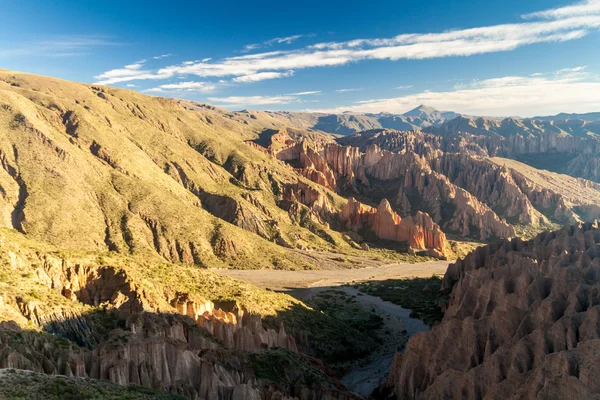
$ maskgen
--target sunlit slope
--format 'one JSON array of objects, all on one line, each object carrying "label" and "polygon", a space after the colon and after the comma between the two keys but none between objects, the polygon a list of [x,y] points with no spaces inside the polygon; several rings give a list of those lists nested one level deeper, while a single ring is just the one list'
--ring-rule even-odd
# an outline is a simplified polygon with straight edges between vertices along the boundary
[{"label": "sunlit slope", "polygon": [[275,121],[229,114],[224,110],[139,94],[133,91],[81,84],[40,76],[4,71],[0,71],[0,184],[0,224],[64,247],[141,254],[158,254],[171,261],[213,266],[298,268],[310,267],[290,250],[278,245],[344,249],[348,246],[335,231],[331,233],[334,243],[325,241],[308,230],[294,225],[288,213],[277,206],[283,186],[299,179],[292,169],[243,142],[257,138],[264,129],[278,128]]}]

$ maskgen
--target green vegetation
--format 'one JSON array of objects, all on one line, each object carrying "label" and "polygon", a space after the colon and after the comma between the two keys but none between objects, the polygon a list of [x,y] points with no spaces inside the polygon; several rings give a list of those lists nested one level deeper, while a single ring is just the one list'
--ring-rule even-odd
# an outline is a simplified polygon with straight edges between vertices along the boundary
[{"label": "green vegetation", "polygon": [[348,295],[344,291],[337,289],[328,289],[317,294],[307,303],[313,308],[322,312],[329,317],[342,321],[358,331],[370,337],[377,337],[376,333],[383,325],[383,319],[379,316],[373,313],[365,311],[365,308],[357,304],[356,297]]},{"label": "green vegetation", "polygon": [[412,310],[411,317],[421,319],[430,326],[442,319],[443,313],[440,306],[449,300],[450,290],[440,290],[441,286],[442,278],[435,275],[429,278],[413,278],[366,282],[354,285],[354,287],[365,293],[382,298],[382,299]]},{"label": "green vegetation", "polygon": [[49,375],[26,371],[9,369],[0,371],[0,398],[8,400],[137,400],[184,400],[185,398],[177,395],[135,386],[124,387],[119,385],[92,379]]},{"label": "green vegetation", "polygon": [[523,225],[521,224],[515,225],[515,231],[518,237],[523,239],[528,240],[533,238],[539,234],[546,231],[553,231],[559,229],[560,225],[556,223],[547,223],[549,224],[529,225]]},{"label": "green vegetation", "polygon": [[334,383],[331,377],[324,373],[325,366],[316,359],[311,359],[301,354],[294,353],[283,349],[274,349],[256,353],[252,353],[248,354],[249,363],[257,379],[264,379],[277,384],[286,386],[293,385],[300,383],[310,387],[314,385],[333,385]]},{"label": "green vegetation", "polygon": [[307,339],[305,342],[298,342],[299,349],[306,354],[322,359],[329,363],[343,362],[360,358],[369,354],[377,345],[376,340],[350,325],[347,320],[335,315],[312,309],[300,304],[295,304],[287,310],[279,312],[276,317],[266,317],[264,321],[266,325],[276,329],[282,321],[287,332]]}]

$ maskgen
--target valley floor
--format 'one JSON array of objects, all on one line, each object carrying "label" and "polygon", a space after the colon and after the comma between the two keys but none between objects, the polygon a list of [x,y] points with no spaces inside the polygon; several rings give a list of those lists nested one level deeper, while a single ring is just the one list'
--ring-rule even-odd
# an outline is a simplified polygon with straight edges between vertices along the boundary
[{"label": "valley floor", "polygon": [[346,387],[362,395],[367,396],[384,381],[388,373],[395,353],[403,350],[408,338],[416,333],[428,330],[428,326],[423,321],[410,317],[411,311],[391,302],[385,301],[378,297],[364,294],[358,288],[346,285],[355,282],[384,281],[392,279],[413,278],[427,278],[433,275],[443,275],[451,262],[447,261],[431,261],[414,264],[406,263],[386,264],[362,268],[348,269],[298,271],[266,270],[213,270],[218,273],[249,282],[259,287],[277,291],[283,291],[304,301],[309,301],[318,296],[329,296],[338,294],[347,299],[350,298],[366,312],[376,315],[384,321],[380,331],[385,331],[383,344],[366,358],[350,366],[342,381]]},{"label": "valley floor", "polygon": [[338,286],[355,281],[361,281],[395,279],[414,277],[430,277],[434,275],[443,275],[452,261],[430,261],[419,263],[394,263],[362,268],[328,270],[328,269],[300,271],[278,270],[239,270],[215,269],[211,271],[245,281],[261,288],[287,292],[295,297],[303,297],[306,289],[313,287]]}]

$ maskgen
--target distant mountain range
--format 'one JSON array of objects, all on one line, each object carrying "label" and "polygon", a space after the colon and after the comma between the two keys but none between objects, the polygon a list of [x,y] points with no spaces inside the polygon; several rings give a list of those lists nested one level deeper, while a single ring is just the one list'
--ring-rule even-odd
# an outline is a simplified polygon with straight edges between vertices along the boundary
[{"label": "distant mountain range", "polygon": [[278,119],[284,119],[293,126],[311,130],[318,130],[329,133],[341,135],[348,135],[362,131],[376,129],[415,130],[433,126],[439,126],[445,122],[460,116],[460,113],[440,111],[428,106],[420,105],[420,106],[403,114],[380,113],[374,114],[365,114],[347,113],[337,114],[294,112],[265,112],[272,117]]},{"label": "distant mountain range", "polygon": [[[359,132],[376,129],[390,129],[402,131],[409,130],[425,130],[429,132],[439,134],[456,133],[460,131],[464,133],[481,134],[493,133],[505,136],[516,133],[523,134],[539,134],[543,132],[563,133],[575,136],[584,137],[600,134],[600,113],[572,114],[561,113],[554,116],[542,116],[531,118],[507,117],[509,118],[467,116],[451,111],[441,111],[426,105],[421,105],[403,114],[381,113],[368,113],[364,114],[347,112],[338,114],[273,111],[263,112],[272,118],[284,121],[293,126],[308,130],[315,130],[338,135],[349,135]],[[253,111],[244,111],[241,113],[264,113]]]},{"label": "distant mountain range", "polygon": [[552,116],[539,116],[531,119],[546,121],[572,120],[596,121],[600,121],[600,112],[592,112],[590,113],[585,113],[581,114],[577,113],[560,113],[556,115]]},{"label": "distant mountain range", "polygon": [[523,136],[532,135],[538,136],[549,133],[584,138],[600,136],[600,121],[573,119],[558,119],[554,120],[534,119],[520,119],[512,118],[498,119],[483,117],[471,117],[461,116],[454,119],[447,121],[440,125],[436,126],[425,127],[423,130],[430,133],[443,136],[465,133],[476,135],[486,135],[495,134],[506,137],[515,135],[519,135]]}]

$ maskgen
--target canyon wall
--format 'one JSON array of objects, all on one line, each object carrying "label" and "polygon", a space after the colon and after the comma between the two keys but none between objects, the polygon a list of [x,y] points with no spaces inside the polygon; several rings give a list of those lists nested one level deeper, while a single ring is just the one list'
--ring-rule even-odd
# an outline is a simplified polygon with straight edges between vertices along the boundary
[{"label": "canyon wall", "polygon": [[[300,143],[283,151],[277,155],[279,159],[290,162],[306,177],[318,183],[326,182],[328,186],[340,193],[352,195],[361,194],[377,204],[386,198],[402,217],[412,215],[418,211],[429,214],[435,223],[448,230],[465,236],[475,236],[483,241],[493,237],[510,237],[514,235],[514,230],[511,225],[502,220],[488,207],[467,191],[453,184],[443,175],[433,170],[425,158],[411,151],[399,153],[384,151],[376,146],[369,146],[364,153],[357,147],[343,146],[328,144],[319,151],[314,150],[306,143]],[[317,174],[320,179],[313,179]]]},{"label": "canyon wall", "polygon": [[[597,217],[595,213],[585,212],[597,203],[598,184],[579,178],[571,178],[535,169],[525,164],[515,163],[508,159],[490,159],[488,151],[469,141],[469,138],[489,140],[489,137],[477,137],[466,135],[442,137],[417,131],[408,132],[388,131],[371,131],[339,139],[338,143],[359,147],[364,152],[371,146],[398,153],[415,153],[425,158],[432,170],[448,178],[451,183],[465,190],[487,205],[500,217],[510,223],[536,227],[547,226],[551,223],[573,223]],[[596,172],[597,157],[590,154],[571,155],[570,162],[579,173],[572,173],[573,176],[594,176]],[[584,191],[583,196],[577,196],[576,191]],[[503,141],[507,138],[497,136]],[[551,152],[548,157],[554,157]]]},{"label": "canyon wall", "polygon": [[544,233],[529,241],[518,239],[506,240],[477,249],[464,259],[450,266],[443,280],[443,288],[453,288],[443,320],[430,331],[417,334],[410,338],[405,354],[396,356],[389,381],[398,399],[487,398],[515,398],[528,399],[551,398],[588,399],[600,397],[600,385],[595,377],[600,369],[600,233],[597,224],[587,223],[564,227],[560,231]]},{"label": "canyon wall", "polygon": [[[0,242],[0,257],[7,262],[7,268],[22,277],[21,282],[9,290],[3,288],[0,299],[0,367],[104,380],[123,385],[137,385],[179,394],[191,399],[278,399],[290,397],[309,400],[318,398],[351,399],[356,397],[347,392],[327,367],[321,361],[298,353],[296,341],[280,324],[278,328],[265,327],[260,315],[235,301],[211,302],[201,295],[175,287],[163,286],[140,275],[141,271],[131,266],[135,261],[129,260],[126,268],[98,264],[96,256],[87,254],[72,258],[56,253],[29,248],[29,243],[18,245],[1,237]],[[285,377],[278,386],[262,378],[260,366],[274,362],[280,363],[278,371]],[[199,291],[205,284],[232,285],[225,277],[201,275],[192,280]],[[258,307],[269,307],[271,299],[266,298]]]}]

